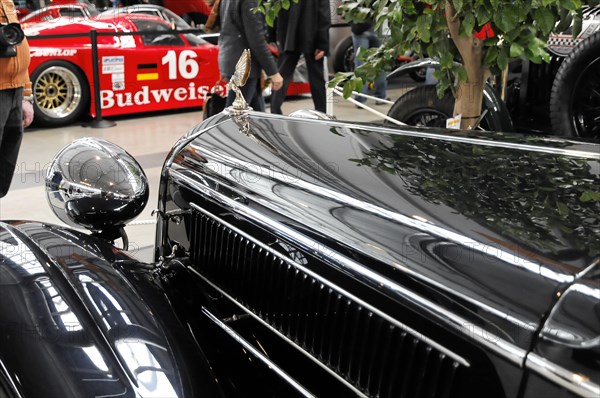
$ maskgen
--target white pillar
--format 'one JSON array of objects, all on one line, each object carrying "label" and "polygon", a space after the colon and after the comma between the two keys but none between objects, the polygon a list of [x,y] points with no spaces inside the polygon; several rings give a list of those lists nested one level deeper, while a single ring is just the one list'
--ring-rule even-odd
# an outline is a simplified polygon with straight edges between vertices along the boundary
[{"label": "white pillar", "polygon": [[333,102],[334,95],[333,88],[329,88],[328,85],[329,81],[328,64],[328,60],[326,55],[324,58],[324,71],[326,90],[326,114],[332,116],[334,115]]}]

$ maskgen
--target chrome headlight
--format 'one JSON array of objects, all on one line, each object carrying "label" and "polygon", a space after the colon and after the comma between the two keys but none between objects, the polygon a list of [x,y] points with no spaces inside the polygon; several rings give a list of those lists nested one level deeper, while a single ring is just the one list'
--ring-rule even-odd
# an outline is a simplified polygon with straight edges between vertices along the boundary
[{"label": "chrome headlight", "polygon": [[141,213],[147,203],[149,195],[149,187],[147,177],[135,159],[120,147],[105,140],[93,138],[82,138],[63,148],[54,158],[46,174],[46,191],[49,204],[55,214],[64,222],[73,226],[82,226],[93,231],[100,231],[122,227]]}]

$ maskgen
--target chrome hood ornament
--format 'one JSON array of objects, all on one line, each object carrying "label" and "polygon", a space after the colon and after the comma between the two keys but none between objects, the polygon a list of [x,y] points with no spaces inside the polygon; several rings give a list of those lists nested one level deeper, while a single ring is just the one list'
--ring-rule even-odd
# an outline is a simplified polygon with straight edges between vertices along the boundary
[{"label": "chrome hood ornament", "polygon": [[249,111],[251,109],[246,102],[240,88],[245,85],[250,73],[251,67],[251,57],[250,50],[246,48],[243,52],[236,65],[235,71],[227,85],[228,89],[234,90],[236,94],[236,98],[231,106],[226,109],[227,112],[232,115],[237,115]]}]

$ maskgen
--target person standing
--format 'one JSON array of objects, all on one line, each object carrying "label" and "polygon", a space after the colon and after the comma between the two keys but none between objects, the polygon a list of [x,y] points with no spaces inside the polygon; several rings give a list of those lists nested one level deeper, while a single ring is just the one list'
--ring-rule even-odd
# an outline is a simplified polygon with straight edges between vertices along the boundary
[{"label": "person standing", "polygon": [[[374,20],[368,20],[360,23],[351,23],[351,28],[354,53],[354,62],[355,68],[363,64],[363,61],[359,60],[358,54],[361,47],[367,49],[381,46],[381,41],[377,33],[374,29]],[[374,96],[381,99],[387,99],[387,81],[385,72],[381,72],[378,76],[374,83]],[[366,103],[366,98],[356,95],[355,100],[362,103]],[[364,84],[362,92],[366,95],[369,91],[369,84]],[[385,101],[376,101],[375,104],[378,105],[385,104]]]},{"label": "person standing", "polygon": [[[23,37],[21,42],[12,46],[0,48],[0,198],[6,195],[10,186],[16,165],[20,146],[24,132],[24,128],[29,126],[33,119],[33,100],[30,80],[28,74],[28,68],[30,60],[28,41]],[[7,24],[18,23],[16,8],[12,0],[0,0],[0,23],[4,29],[15,29]]]},{"label": "person standing", "polygon": [[273,31],[280,51],[278,62],[280,72],[284,79],[283,88],[271,96],[271,113],[282,114],[281,106],[284,101],[288,86],[293,77],[294,70],[302,53],[306,62],[309,81],[314,106],[317,111],[326,112],[326,92],[324,70],[324,57],[329,53],[329,29],[331,24],[330,5],[328,0],[301,0],[297,2],[290,2],[289,10],[283,9],[279,11]]},{"label": "person standing", "polygon": [[[283,79],[278,71],[275,60],[267,46],[266,34],[262,14],[253,11],[257,6],[257,0],[227,0],[221,2],[219,10],[220,26],[220,33],[218,42],[219,48],[218,60],[220,73],[223,79],[228,81],[234,73],[237,62],[245,49],[251,49],[251,70],[245,85],[240,88],[248,104],[256,111],[265,111],[265,106],[260,85],[260,77],[263,69],[271,80],[272,88],[276,92],[282,88]],[[235,99],[235,92],[230,90],[227,97],[226,106],[232,105]]]}]

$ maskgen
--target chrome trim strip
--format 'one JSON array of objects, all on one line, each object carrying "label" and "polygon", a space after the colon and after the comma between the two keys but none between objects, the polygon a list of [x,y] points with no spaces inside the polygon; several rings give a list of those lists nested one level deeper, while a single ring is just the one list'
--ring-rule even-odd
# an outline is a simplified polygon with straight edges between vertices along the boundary
[{"label": "chrome trim strip", "polygon": [[592,261],[590,265],[575,275],[575,281],[584,277],[593,272],[596,268],[600,269],[600,257],[599,257]]},{"label": "chrome trim strip", "polygon": [[374,313],[403,330],[409,333],[418,339],[442,352],[468,368],[470,365],[468,361],[450,350],[419,332],[395,319],[347,291],[294,261],[283,254],[276,251],[267,245],[215,215],[205,210],[193,203],[190,203],[191,207],[199,211],[249,240],[288,264],[293,267],[312,277],[321,283],[349,298],[363,307]]},{"label": "chrome trim strip", "polygon": [[319,361],[291,340],[289,338],[267,323],[261,318],[236,301],[235,299],[222,289],[213,283],[192,267],[188,267],[186,268],[198,276],[206,283],[216,290],[246,313],[258,321],[293,347],[295,348],[313,362],[335,378],[347,387],[352,390],[353,393],[360,397],[367,398],[368,396],[364,395],[361,391],[357,389],[347,381],[324,364]]},{"label": "chrome trim strip", "polygon": [[22,398],[21,392],[20,392],[15,383],[12,377],[8,371],[4,363],[0,359],[0,370],[5,377],[4,378],[8,383],[10,388],[12,388],[12,391],[8,391],[11,395],[12,396],[13,395],[18,398]]},{"label": "chrome trim strip", "polygon": [[596,398],[600,396],[600,385],[590,381],[588,376],[572,372],[534,353],[528,353],[526,361],[526,368],[532,370],[540,375],[578,395],[585,397]]},{"label": "chrome trim strip", "polygon": [[265,364],[279,376],[294,387],[301,394],[306,397],[317,397],[309,391],[264,355],[240,335],[221,321],[203,306],[201,312],[208,317],[213,322],[258,359]]},{"label": "chrome trim strip", "polygon": [[461,334],[465,335],[517,365],[523,367],[527,351],[518,347],[459,316],[403,287],[395,282],[376,273],[346,257],[336,252],[280,223],[266,217],[262,214],[243,205],[209,188],[198,183],[192,179],[173,169],[168,169],[171,177],[190,187],[250,219],[254,220],[264,227],[292,241],[296,242],[305,250],[321,258],[325,258],[336,264],[342,269],[361,281],[377,290],[384,290],[390,295],[399,297],[412,303],[427,311],[428,315],[445,322]]},{"label": "chrome trim strip", "polygon": [[[433,139],[442,141],[455,142],[478,145],[514,149],[531,152],[545,153],[575,157],[596,159],[600,161],[600,155],[596,152],[557,148],[553,148],[528,144],[511,143],[503,141],[492,140],[488,140],[480,138],[474,138],[429,132],[421,132],[414,130],[388,129],[390,128],[368,125],[368,131],[396,135]],[[329,121],[326,124],[331,127],[338,127],[346,129],[357,129],[366,130],[367,126],[362,125],[351,122]],[[249,115],[253,115],[265,119],[274,119],[281,118],[281,115],[263,113],[249,112]],[[302,119],[302,123],[315,123],[323,126],[323,121],[312,120],[308,119]],[[582,142],[570,141],[566,141],[575,144],[583,145]],[[552,137],[545,137],[545,141],[552,142]],[[560,140],[560,142],[565,142],[565,140]],[[591,143],[587,145],[596,145]]]}]

